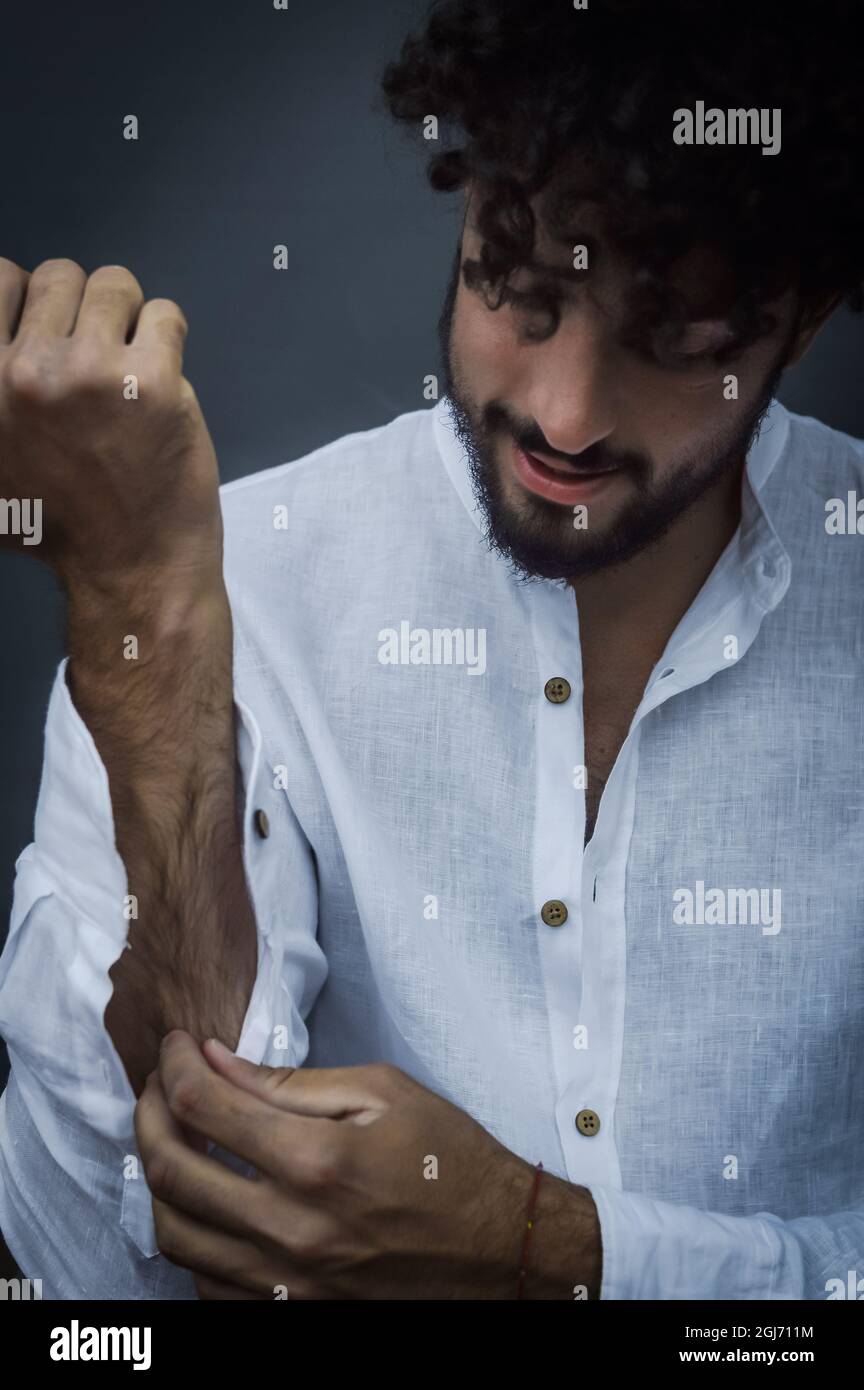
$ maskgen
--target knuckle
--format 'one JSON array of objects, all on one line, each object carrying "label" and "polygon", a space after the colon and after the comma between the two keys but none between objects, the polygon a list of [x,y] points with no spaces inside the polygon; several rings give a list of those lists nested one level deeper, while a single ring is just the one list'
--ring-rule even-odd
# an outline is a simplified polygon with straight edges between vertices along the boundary
[{"label": "knuckle", "polygon": [[292,1257],[300,1263],[313,1265],[322,1262],[325,1257],[327,1244],[324,1233],[318,1223],[307,1222],[302,1224],[294,1223],[284,1242]]},{"label": "knuckle", "polygon": [[157,316],[166,332],[178,332],[185,335],[188,331],[188,321],[183,311],[175,301],[164,298],[158,298],[148,302],[149,311]]},{"label": "knuckle", "polygon": [[152,1195],[162,1200],[167,1200],[174,1190],[176,1179],[176,1169],[172,1160],[162,1152],[154,1155],[145,1166],[145,1174],[148,1186]]},{"label": "knuckle", "polygon": [[203,1106],[205,1095],[205,1087],[197,1077],[182,1076],[172,1084],[167,1096],[167,1101],[172,1114],[177,1118],[182,1120],[194,1117],[200,1112]]},{"label": "knuckle", "polygon": [[174,389],[178,404],[182,412],[191,419],[195,419],[200,411],[200,405],[194,388],[186,378],[181,378]]},{"label": "knuckle", "polygon": [[170,298],[162,297],[156,297],[147,302],[152,311],[157,312],[162,316],[174,318],[181,322],[185,322],[185,315],[182,309],[178,303]]},{"label": "knuckle", "polygon": [[205,1263],[220,1280],[242,1289],[254,1289],[260,1282],[259,1262],[260,1256],[258,1251],[252,1250],[247,1253],[242,1252],[224,1259],[219,1260],[218,1265],[215,1259],[206,1258]]},{"label": "knuckle", "polygon": [[86,275],[80,265],[75,261],[69,258],[58,257],[44,260],[37,267],[33,274],[41,279],[46,278],[66,278],[71,276],[82,277]]},{"label": "knuckle", "polygon": [[341,1155],[334,1143],[330,1142],[327,1148],[312,1146],[297,1155],[297,1174],[298,1184],[309,1196],[325,1195],[331,1192],[339,1181],[342,1171]]},{"label": "knuckle", "polygon": [[0,256],[0,276],[12,279],[21,279],[27,277],[27,272],[15,262],[6,257]]},{"label": "knuckle", "polygon": [[114,297],[120,294],[143,299],[143,293],[137,279],[131,271],[121,265],[106,265],[98,268],[89,276],[88,285],[90,292],[98,292],[99,296]]},{"label": "knuckle", "polygon": [[274,1094],[283,1094],[291,1089],[291,1083],[297,1068],[266,1067],[264,1071],[264,1086],[267,1091]]},{"label": "knuckle", "polygon": [[14,396],[23,401],[39,402],[48,399],[54,394],[55,384],[46,356],[38,352],[30,351],[26,353],[15,353],[9,359],[6,366],[5,373],[7,387]]},{"label": "knuckle", "polygon": [[368,1065],[366,1069],[369,1080],[373,1086],[385,1093],[390,1092],[401,1086],[405,1078],[405,1073],[395,1065],[385,1062],[379,1062]]}]

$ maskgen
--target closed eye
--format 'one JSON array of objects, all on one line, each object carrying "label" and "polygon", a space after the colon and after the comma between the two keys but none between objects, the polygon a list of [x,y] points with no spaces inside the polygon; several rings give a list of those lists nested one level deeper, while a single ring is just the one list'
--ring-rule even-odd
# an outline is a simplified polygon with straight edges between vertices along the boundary
[{"label": "closed eye", "polygon": [[729,346],[735,336],[727,322],[720,320],[706,320],[689,323],[675,346],[675,354],[682,356],[702,356],[713,355]]},{"label": "closed eye", "polygon": [[734,357],[740,340],[728,323],[723,320],[705,320],[688,323],[678,332],[659,330],[653,335],[648,350],[637,340],[630,340],[629,345],[635,348],[641,356],[647,356],[662,367],[683,369],[718,366]]}]

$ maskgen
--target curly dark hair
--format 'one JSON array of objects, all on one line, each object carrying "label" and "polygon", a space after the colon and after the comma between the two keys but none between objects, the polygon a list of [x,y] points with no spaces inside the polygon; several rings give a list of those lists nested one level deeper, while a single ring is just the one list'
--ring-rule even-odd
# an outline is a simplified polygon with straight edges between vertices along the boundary
[{"label": "curly dark hair", "polygon": [[[776,326],[764,307],[793,284],[798,289],[799,319],[825,297],[835,295],[856,312],[864,308],[864,187],[861,154],[864,119],[864,65],[855,31],[862,0],[827,0],[796,6],[788,0],[593,0],[581,11],[569,0],[435,0],[420,32],[406,39],[398,59],[386,66],[381,83],[390,115],[420,131],[425,116],[438,118],[439,146],[427,169],[434,189],[451,192],[471,182],[481,194],[476,222],[482,241],[481,257],[467,268],[466,282],[493,308],[523,298],[507,287],[513,273],[533,258],[537,218],[528,200],[542,195],[543,221],[554,237],[568,233],[589,246],[589,265],[603,250],[573,227],[581,201],[590,199],[602,213],[604,235],[632,269],[633,337],[654,325],[683,323],[687,309],[667,282],[669,264],[698,244],[720,253],[732,276],[728,313],[735,340],[716,358],[723,361]],[[782,149],[766,157],[758,146],[678,145],[672,139],[673,111],[694,108],[697,99],[719,109],[781,108]],[[593,177],[568,184],[558,176],[576,154]],[[550,332],[560,321],[556,293],[541,290],[539,307],[550,314]]]}]

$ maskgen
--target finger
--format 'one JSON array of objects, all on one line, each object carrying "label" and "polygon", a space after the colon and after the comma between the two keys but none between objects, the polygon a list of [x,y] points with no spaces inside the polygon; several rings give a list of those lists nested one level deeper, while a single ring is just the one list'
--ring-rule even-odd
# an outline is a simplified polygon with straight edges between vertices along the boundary
[{"label": "finger", "polygon": [[58,259],[42,262],[31,274],[16,337],[19,341],[32,336],[68,336],[73,330],[87,277],[83,269],[71,260]]},{"label": "finger", "polygon": [[21,267],[6,258],[0,257],[0,346],[10,343],[15,333],[21,313],[30,276]]},{"label": "finger", "polygon": [[333,1122],[284,1112],[219,1075],[209,1066],[196,1042],[185,1032],[173,1032],[164,1039],[160,1055],[159,1078],[172,1114],[180,1124],[190,1127],[269,1175],[290,1183],[292,1165],[299,1170],[312,1154],[335,1149],[341,1137],[340,1127]]},{"label": "finger", "polygon": [[135,325],[144,300],[143,292],[136,278],[122,266],[105,266],[94,271],[87,280],[81,301],[74,330],[76,338],[86,338],[105,344],[124,344]]},{"label": "finger", "polygon": [[270,1256],[251,1242],[214,1230],[185,1213],[155,1198],[153,1205],[154,1222],[157,1244],[162,1255],[171,1262],[196,1274],[214,1278],[226,1284],[243,1289],[253,1296],[273,1297],[273,1287],[279,1283],[279,1271]]},{"label": "finger", "polygon": [[304,1301],[309,1300],[320,1301],[318,1293],[308,1281],[300,1282],[287,1282],[282,1270],[279,1279],[269,1293],[253,1293],[208,1276],[196,1275],[194,1281],[200,1298],[208,1300],[251,1300],[271,1299],[277,1301]]},{"label": "finger", "polygon": [[178,371],[182,369],[183,356],[188,329],[188,323],[180,307],[173,301],[166,299],[154,299],[146,302],[138,315],[133,342],[135,346],[164,356],[172,368]]},{"label": "finger", "polygon": [[255,1064],[236,1056],[214,1038],[203,1044],[204,1055],[214,1070],[231,1082],[279,1109],[295,1114],[336,1119],[357,1118],[361,1115],[377,1114],[386,1107],[391,1094],[392,1068],[376,1065],[321,1069],[309,1068],[274,1068]]},{"label": "finger", "polygon": [[135,1111],[135,1128],[148,1186],[154,1198],[182,1209],[195,1218],[218,1229],[242,1237],[257,1238],[269,1232],[271,1221],[268,1196],[261,1184],[239,1175],[215,1158],[188,1145],[171,1113],[155,1074],[150,1074]]},{"label": "finger", "polygon": [[271,1294],[256,1293],[211,1277],[202,1275],[195,1275],[195,1281],[196,1289],[200,1300],[240,1301],[253,1300],[259,1300],[275,1296]]}]

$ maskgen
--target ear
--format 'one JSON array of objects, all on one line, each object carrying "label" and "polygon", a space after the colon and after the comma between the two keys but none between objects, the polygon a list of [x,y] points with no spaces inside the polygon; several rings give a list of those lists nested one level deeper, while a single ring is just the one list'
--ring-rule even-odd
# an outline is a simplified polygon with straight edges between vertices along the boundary
[{"label": "ear", "polygon": [[794,340],[785,364],[784,371],[797,364],[806,354],[819,331],[841,302],[842,294],[832,293],[802,309]]}]

